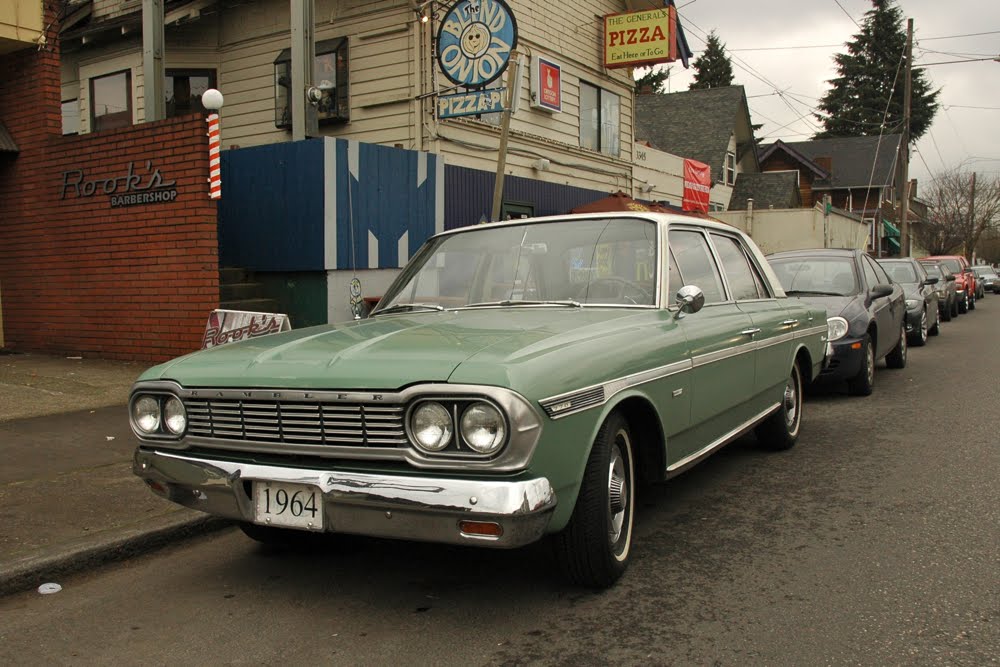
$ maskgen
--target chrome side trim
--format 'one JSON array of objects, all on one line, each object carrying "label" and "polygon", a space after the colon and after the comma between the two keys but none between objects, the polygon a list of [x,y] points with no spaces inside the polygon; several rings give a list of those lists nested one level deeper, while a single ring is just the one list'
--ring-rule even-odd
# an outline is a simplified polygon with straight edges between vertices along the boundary
[{"label": "chrome side trim", "polygon": [[756,351],[757,347],[754,342],[748,341],[737,346],[726,349],[700,355],[693,357],[693,367],[697,368],[706,365]]},{"label": "chrome side trim", "polygon": [[[558,419],[591,408],[605,404],[615,395],[628,388],[661,379],[690,370],[694,366],[690,360],[685,360],[670,364],[584,388],[542,399],[539,402],[551,419]],[[598,391],[603,392],[600,400],[591,402],[585,405],[574,404],[573,400],[578,397],[595,395]]]},{"label": "chrome side trim", "polygon": [[780,403],[776,403],[722,436],[702,449],[689,455],[677,462],[668,466],[666,470],[668,478],[677,475],[709,455],[715,450],[747,432],[760,421],[782,407]]},{"label": "chrome side trim", "polygon": [[[148,483],[154,492],[176,503],[211,514],[252,523],[254,516],[253,503],[246,484],[255,480],[303,484],[318,488],[324,505],[325,531],[456,544],[474,543],[483,546],[509,548],[535,541],[543,535],[556,502],[556,495],[549,481],[543,477],[520,480],[481,480],[390,474],[355,473],[323,468],[301,468],[222,461],[195,456],[140,448],[134,455],[133,472]],[[504,530],[501,536],[488,542],[462,533],[458,522],[462,519],[499,522]]]}]

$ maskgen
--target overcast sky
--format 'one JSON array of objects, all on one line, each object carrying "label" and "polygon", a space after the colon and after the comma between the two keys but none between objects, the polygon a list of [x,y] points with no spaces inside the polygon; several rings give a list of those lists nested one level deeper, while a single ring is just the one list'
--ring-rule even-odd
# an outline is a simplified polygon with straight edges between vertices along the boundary
[{"label": "overcast sky", "polygon": [[[835,73],[832,55],[845,51],[844,44],[858,32],[865,12],[872,8],[869,0],[759,0],[750,3],[733,0],[675,0],[691,47],[697,57],[704,48],[707,33],[714,29],[733,61],[734,83],[745,85],[753,122],[764,124],[757,134],[767,142],[779,138],[789,141],[809,140],[820,126],[811,114]],[[925,72],[933,87],[941,89],[939,110],[930,129],[918,143],[910,165],[911,175],[926,183],[931,175],[957,167],[993,176],[1000,174],[1000,62],[988,61],[927,66]],[[905,18],[915,19],[915,65],[1000,56],[1000,3],[993,0],[898,0]],[[684,70],[679,62],[672,65],[670,91],[688,90],[694,69]]]}]

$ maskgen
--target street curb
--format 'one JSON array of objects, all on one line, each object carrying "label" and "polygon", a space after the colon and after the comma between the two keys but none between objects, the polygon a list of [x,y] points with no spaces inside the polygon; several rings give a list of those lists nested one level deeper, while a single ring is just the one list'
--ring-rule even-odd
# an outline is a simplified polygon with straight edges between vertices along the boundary
[{"label": "street curb", "polygon": [[54,553],[28,557],[13,562],[9,568],[5,564],[0,574],[0,597],[29,590],[43,583],[67,576],[95,566],[118,561],[155,550],[177,542],[232,526],[232,521],[208,515],[190,516],[185,512],[172,514],[146,523],[141,527],[117,531],[111,535],[99,536],[57,547]]}]

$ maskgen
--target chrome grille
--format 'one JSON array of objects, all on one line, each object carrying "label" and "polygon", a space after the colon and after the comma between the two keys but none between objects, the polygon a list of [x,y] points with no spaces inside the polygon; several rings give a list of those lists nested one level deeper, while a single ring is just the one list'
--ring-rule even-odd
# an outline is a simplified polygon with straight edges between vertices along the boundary
[{"label": "chrome grille", "polygon": [[359,403],[325,403],[254,400],[205,400],[185,399],[188,418],[188,434],[195,436],[233,440],[261,441],[302,445],[377,447],[395,447],[408,445],[403,425],[404,407]]}]

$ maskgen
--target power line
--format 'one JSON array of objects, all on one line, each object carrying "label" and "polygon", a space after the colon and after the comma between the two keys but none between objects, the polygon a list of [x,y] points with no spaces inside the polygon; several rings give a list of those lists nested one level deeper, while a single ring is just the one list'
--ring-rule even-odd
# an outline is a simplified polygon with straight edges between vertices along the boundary
[{"label": "power line", "polygon": [[844,7],[839,0],[833,0],[837,5],[850,20],[860,29],[860,25],[854,18]]},{"label": "power line", "polygon": [[1000,30],[994,31],[954,35],[931,37],[920,37],[921,41],[941,40],[946,39],[970,37],[996,34],[1000,34]]}]

